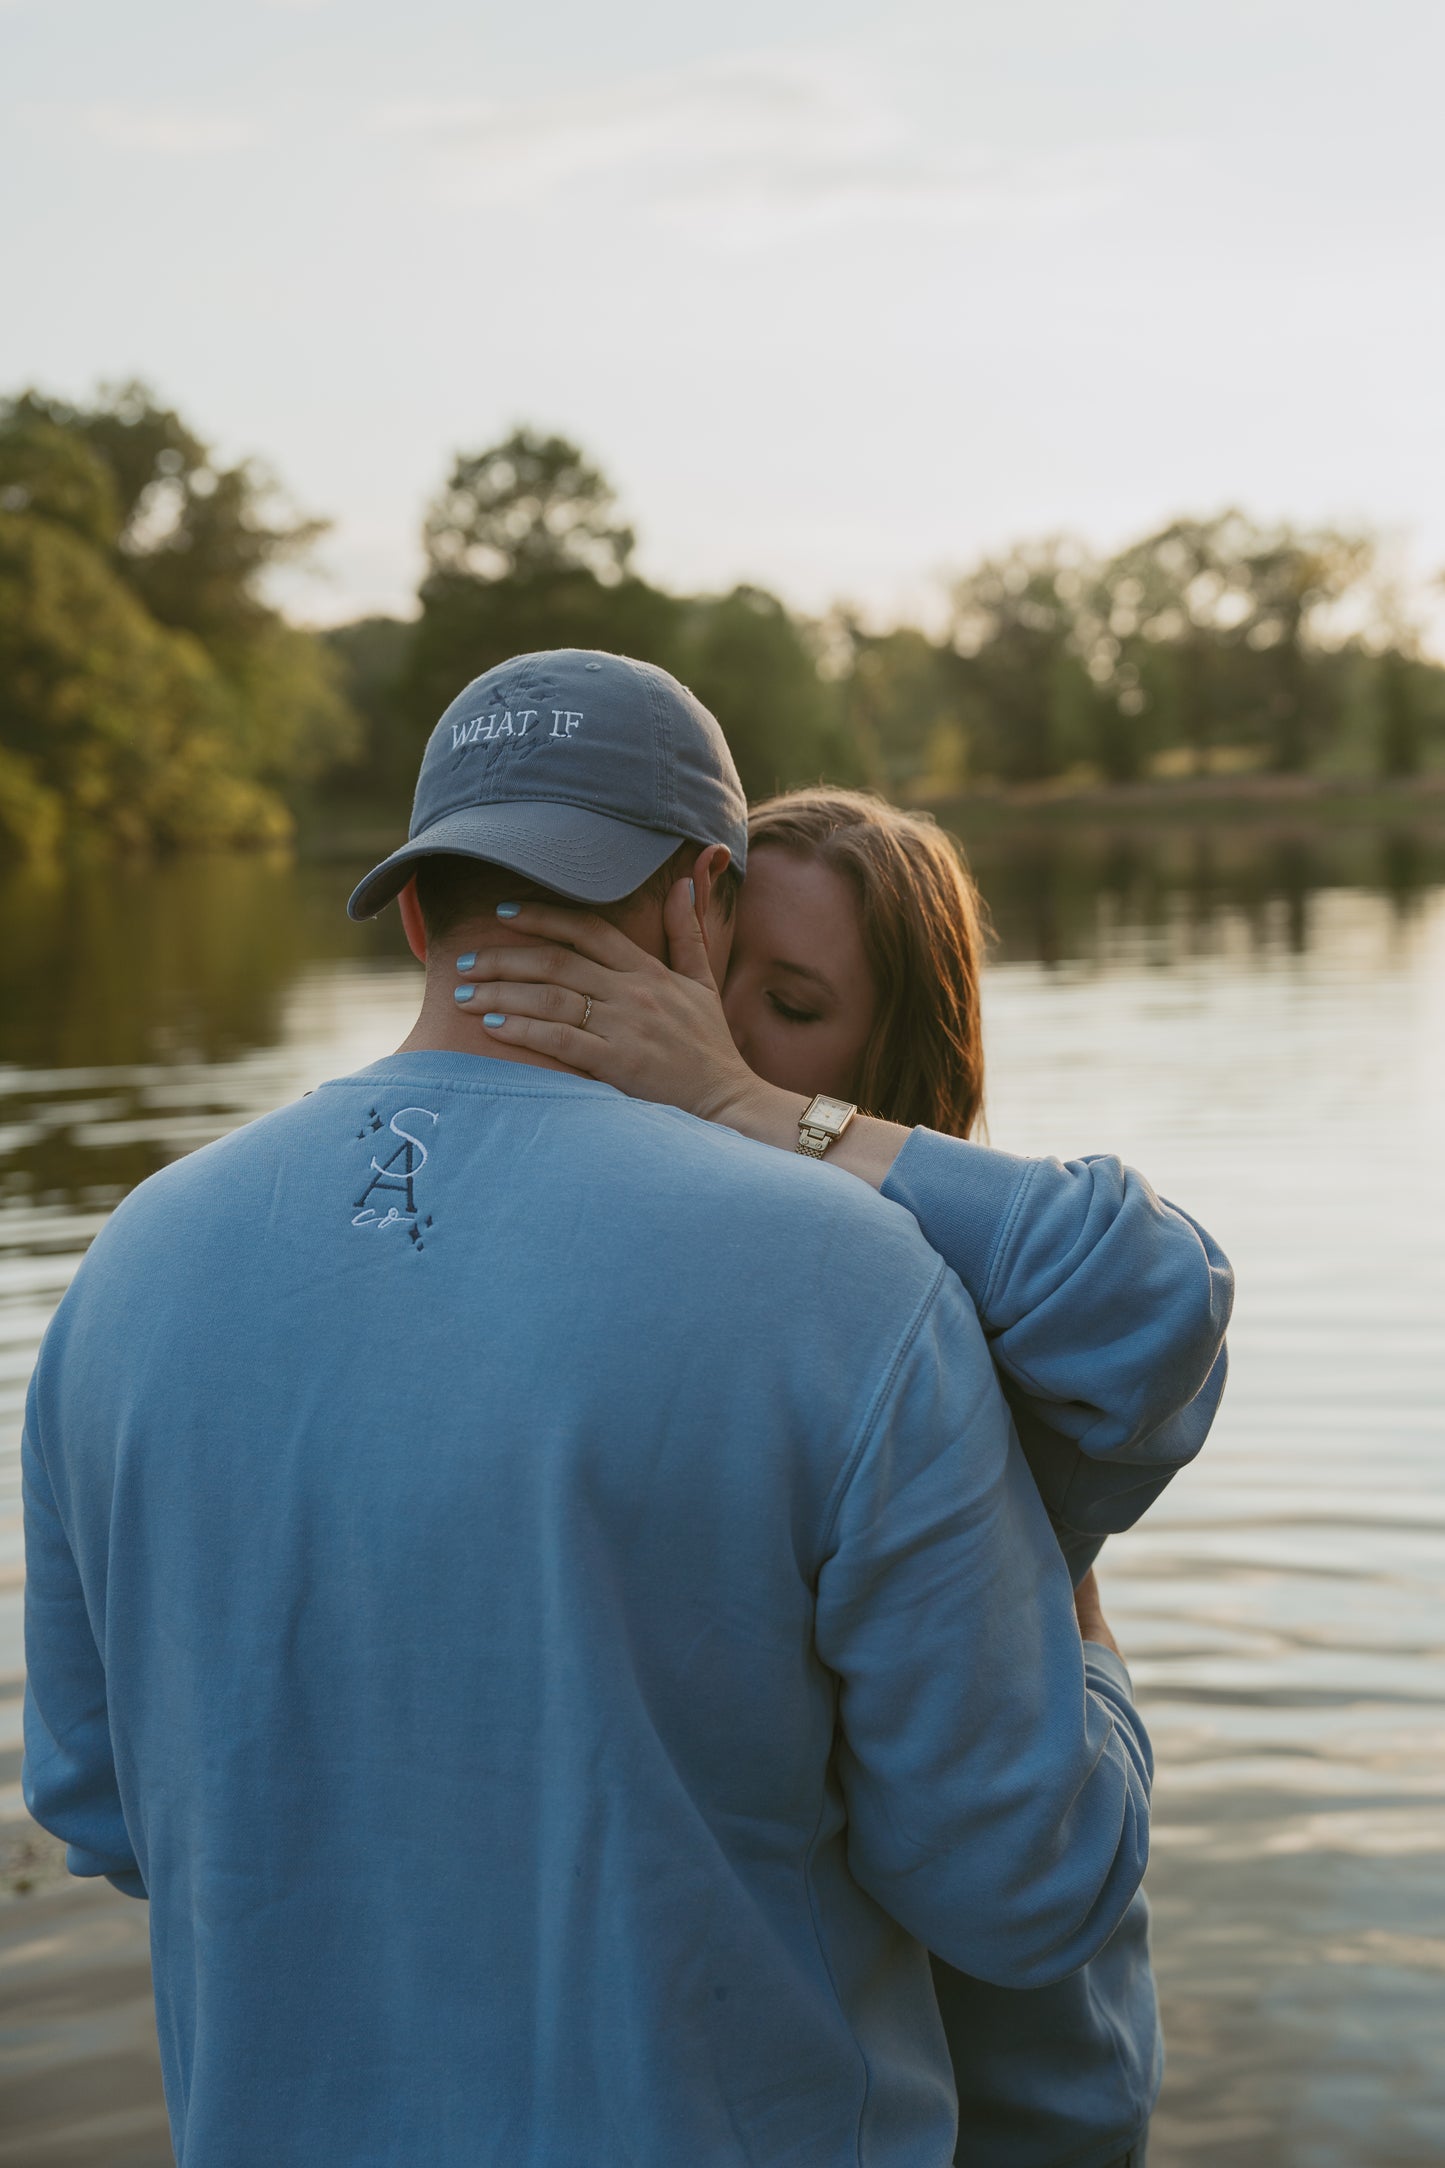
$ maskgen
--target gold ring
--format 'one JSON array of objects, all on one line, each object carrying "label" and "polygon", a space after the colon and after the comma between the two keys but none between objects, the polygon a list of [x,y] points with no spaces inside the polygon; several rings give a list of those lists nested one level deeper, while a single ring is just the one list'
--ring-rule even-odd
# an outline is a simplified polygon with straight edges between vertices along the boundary
[{"label": "gold ring", "polygon": [[593,1005],[593,997],[586,995],[584,1012],[579,1029],[586,1030]]}]

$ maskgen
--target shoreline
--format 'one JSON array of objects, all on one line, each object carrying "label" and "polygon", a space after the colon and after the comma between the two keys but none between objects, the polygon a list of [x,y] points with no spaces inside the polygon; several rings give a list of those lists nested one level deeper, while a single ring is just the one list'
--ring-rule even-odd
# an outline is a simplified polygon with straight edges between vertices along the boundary
[{"label": "shoreline", "polygon": [[[1053,837],[1171,837],[1230,833],[1260,841],[1398,834],[1445,842],[1445,774],[1444,770],[1393,783],[1366,777],[1267,776],[1211,776],[1083,786],[1055,781],[1008,787],[988,783],[966,792],[901,794],[894,801],[907,810],[930,815],[967,846],[993,840],[1031,843]],[[302,807],[292,837],[209,848],[132,849],[98,835],[74,838],[44,861],[23,860],[5,869],[4,880],[55,882],[77,871],[227,858],[266,859],[281,865],[367,864],[386,856],[404,837],[404,816],[362,803],[322,817]]]},{"label": "shoreline", "polygon": [[1445,772],[1391,784],[1373,779],[1299,776],[1207,777],[1066,788],[1054,783],[929,796],[912,802],[911,809],[931,813],[945,826],[966,837],[1099,829],[1129,832],[1151,827],[1170,830],[1239,827],[1259,836],[1409,828],[1445,835]]},{"label": "shoreline", "polygon": [[[963,840],[1087,831],[1137,833],[1153,828],[1175,833],[1192,828],[1216,830],[1236,827],[1258,837],[1404,829],[1445,837],[1445,771],[1392,784],[1368,778],[1324,778],[1308,776],[1221,776],[1080,787],[1052,782],[1006,788],[992,785],[961,793],[933,794],[900,800],[907,810],[928,813]],[[396,847],[400,825],[358,808],[354,821],[300,825],[293,849],[299,863],[325,863],[376,858]]]}]

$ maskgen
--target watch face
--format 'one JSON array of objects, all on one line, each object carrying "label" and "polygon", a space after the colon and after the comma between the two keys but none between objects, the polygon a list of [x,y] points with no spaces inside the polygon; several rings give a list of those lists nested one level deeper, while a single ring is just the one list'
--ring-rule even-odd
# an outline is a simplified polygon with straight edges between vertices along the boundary
[{"label": "watch face", "polygon": [[816,1095],[804,1117],[810,1125],[837,1133],[841,1131],[852,1111],[850,1103],[823,1095]]}]

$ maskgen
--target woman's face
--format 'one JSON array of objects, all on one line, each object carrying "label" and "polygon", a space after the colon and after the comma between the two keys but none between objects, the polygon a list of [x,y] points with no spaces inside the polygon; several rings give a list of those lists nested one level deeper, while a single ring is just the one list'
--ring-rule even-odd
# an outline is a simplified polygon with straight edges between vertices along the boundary
[{"label": "woman's face", "polygon": [[856,893],[846,878],[830,867],[775,845],[752,850],[736,911],[732,949],[723,991],[723,1007],[734,1040],[750,1067],[767,1082],[796,1092],[852,1098],[875,1013],[876,992],[864,949]]}]

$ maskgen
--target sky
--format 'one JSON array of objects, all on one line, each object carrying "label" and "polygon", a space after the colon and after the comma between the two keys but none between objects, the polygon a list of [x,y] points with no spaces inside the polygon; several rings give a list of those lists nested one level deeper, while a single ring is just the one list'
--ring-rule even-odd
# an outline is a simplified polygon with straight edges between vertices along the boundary
[{"label": "sky", "polygon": [[316,623],[413,606],[423,509],[459,449],[479,450],[521,422],[570,435],[605,469],[639,535],[638,569],[681,591],[758,581],[809,612],[844,599],[879,621],[935,609],[947,575],[1021,538],[1066,531],[1108,548],[1173,517],[1240,505],[1260,518],[1370,525],[1416,581],[1445,568],[1445,172],[1439,115],[1445,12],[1423,0],[988,0],[735,0],[725,11],[664,4],[421,0],[0,0],[0,392],[31,384],[80,398],[100,381],[142,376],[227,458],[260,456],[301,508],[334,521],[310,574],[289,576],[287,606]]}]

